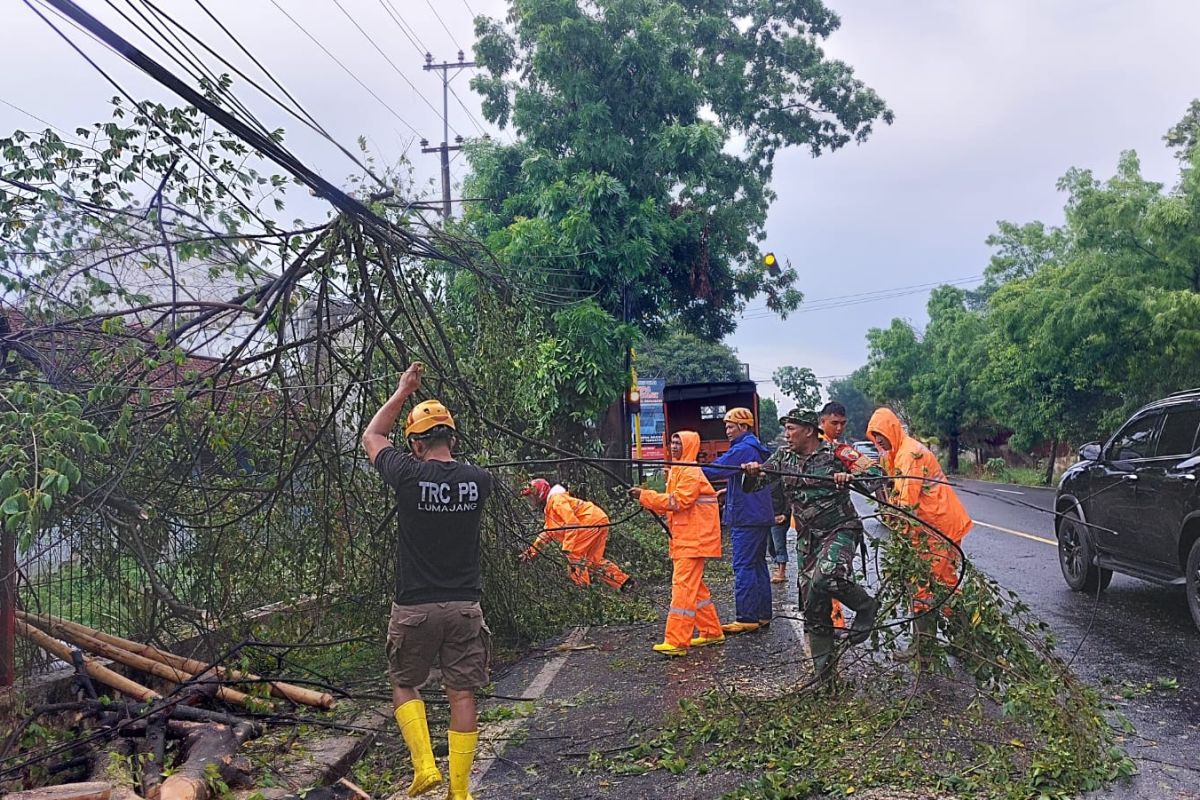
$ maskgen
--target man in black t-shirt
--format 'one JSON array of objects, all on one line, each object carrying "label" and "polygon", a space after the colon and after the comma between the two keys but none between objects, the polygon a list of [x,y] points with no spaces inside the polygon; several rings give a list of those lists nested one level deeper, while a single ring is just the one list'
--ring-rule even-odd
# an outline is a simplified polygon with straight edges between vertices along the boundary
[{"label": "man in black t-shirt", "polygon": [[434,760],[424,705],[416,688],[426,681],[435,657],[440,658],[444,688],[450,705],[449,754],[450,789],[447,800],[469,800],[468,779],[478,739],[475,690],[488,683],[488,634],[480,606],[480,524],[483,507],[492,490],[492,478],[485,470],[453,460],[456,428],[449,411],[438,400],[428,400],[414,406],[407,416],[404,432],[411,453],[401,453],[388,438],[406,400],[420,388],[423,365],[416,361],[401,377],[396,391],[373,417],[361,438],[366,454],[396,496],[398,523],[395,591],[386,642],[396,719],[413,759],[414,778],[408,792],[412,797],[441,785],[442,776]]}]

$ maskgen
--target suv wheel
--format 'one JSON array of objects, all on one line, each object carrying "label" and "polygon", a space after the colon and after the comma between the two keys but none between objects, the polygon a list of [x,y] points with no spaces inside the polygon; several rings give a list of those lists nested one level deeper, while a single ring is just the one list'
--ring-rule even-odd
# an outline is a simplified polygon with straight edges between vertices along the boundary
[{"label": "suv wheel", "polygon": [[[1108,587],[1112,577],[1111,570],[1098,567],[1092,563],[1092,553],[1086,528],[1075,509],[1062,512],[1058,529],[1058,552],[1061,571],[1068,586],[1074,591],[1095,593]],[[1197,623],[1200,626],[1200,616]]]},{"label": "suv wheel", "polygon": [[1200,539],[1192,545],[1187,561],[1186,570],[1186,585],[1189,608],[1195,625],[1200,629]]}]

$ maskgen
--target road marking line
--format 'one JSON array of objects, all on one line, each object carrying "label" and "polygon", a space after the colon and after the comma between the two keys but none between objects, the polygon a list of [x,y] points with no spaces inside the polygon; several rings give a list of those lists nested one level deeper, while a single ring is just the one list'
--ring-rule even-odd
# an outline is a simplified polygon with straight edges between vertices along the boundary
[{"label": "road marking line", "polygon": [[977,520],[974,520],[974,524],[980,526],[1035,541],[1054,546],[1058,544],[1056,540],[1043,537],[1020,531],[994,525]]},{"label": "road marking line", "polygon": [[993,491],[999,492],[1017,495],[1024,495],[1025,493],[1020,491],[1001,489],[998,488]]},{"label": "road marking line", "polygon": [[[490,745],[491,754],[477,758],[472,769],[471,782],[478,790],[485,776],[502,754],[512,733],[526,722],[526,718],[514,717],[489,727],[486,732],[481,732],[481,744]],[[573,629],[561,646],[564,652],[548,661],[530,683],[521,696],[533,700],[540,699],[564,665],[573,647],[579,644],[588,631],[587,625]]]}]

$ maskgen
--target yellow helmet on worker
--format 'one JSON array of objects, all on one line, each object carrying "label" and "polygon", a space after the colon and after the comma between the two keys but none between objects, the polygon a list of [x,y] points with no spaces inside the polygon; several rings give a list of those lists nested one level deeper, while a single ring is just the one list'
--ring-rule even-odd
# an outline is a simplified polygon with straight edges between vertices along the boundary
[{"label": "yellow helmet on worker", "polygon": [[437,427],[447,427],[452,430],[456,430],[455,422],[446,406],[436,399],[422,401],[411,409],[406,419],[404,431],[405,438],[422,435]]},{"label": "yellow helmet on worker", "polygon": [[753,427],[755,422],[753,413],[749,409],[742,407],[736,407],[727,411],[724,417],[724,422],[731,422],[731,423]]}]

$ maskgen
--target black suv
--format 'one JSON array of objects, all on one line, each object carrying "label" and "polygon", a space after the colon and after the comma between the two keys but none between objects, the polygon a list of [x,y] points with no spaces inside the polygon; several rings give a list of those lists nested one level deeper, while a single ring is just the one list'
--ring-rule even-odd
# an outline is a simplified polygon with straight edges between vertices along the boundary
[{"label": "black suv", "polygon": [[1079,449],[1081,461],[1069,468],[1060,481],[1056,501],[1056,527],[1061,570],[1070,588],[1095,593],[1107,587],[1114,571],[1163,584],[1186,586],[1189,608],[1195,624],[1200,627],[1200,405],[1200,388],[1174,394],[1138,410],[1108,441],[1088,443]]}]

